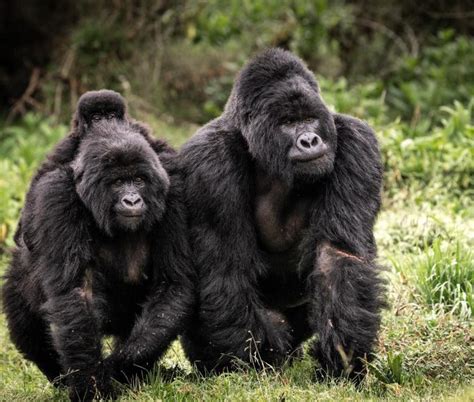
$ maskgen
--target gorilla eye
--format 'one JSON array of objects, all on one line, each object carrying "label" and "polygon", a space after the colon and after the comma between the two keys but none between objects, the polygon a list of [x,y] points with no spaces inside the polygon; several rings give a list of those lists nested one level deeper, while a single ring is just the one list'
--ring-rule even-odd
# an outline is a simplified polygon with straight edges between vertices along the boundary
[{"label": "gorilla eye", "polygon": [[140,186],[144,184],[144,182],[145,182],[143,178],[138,176],[139,177],[135,177],[134,180],[135,185],[136,185]]},{"label": "gorilla eye", "polygon": [[106,118],[108,119],[106,120],[111,120],[115,118],[116,117],[115,113],[109,113]]},{"label": "gorilla eye", "polygon": [[114,186],[118,186],[117,187],[122,185],[123,184],[123,180],[121,179],[116,179],[113,183]]},{"label": "gorilla eye", "polygon": [[101,115],[99,114],[93,114],[91,117],[92,121],[95,121],[96,122],[100,120],[101,119]]}]

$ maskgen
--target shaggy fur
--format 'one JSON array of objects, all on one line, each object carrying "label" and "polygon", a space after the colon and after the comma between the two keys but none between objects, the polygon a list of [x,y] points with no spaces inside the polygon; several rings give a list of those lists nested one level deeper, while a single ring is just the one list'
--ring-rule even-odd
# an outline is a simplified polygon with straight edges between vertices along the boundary
[{"label": "shaggy fur", "polygon": [[[186,233],[186,220],[181,203],[182,183],[175,166],[175,153],[163,142],[153,139],[144,126],[129,119],[121,96],[111,91],[88,92],[80,99],[70,134],[62,140],[40,168],[32,181],[15,239],[16,245],[3,290],[3,304],[12,341],[25,357],[35,363],[51,382],[68,384],[71,399],[89,400],[98,392],[103,395],[111,393],[110,379],[125,381],[142,369],[150,368],[183,329],[189,318],[194,299]],[[114,210],[122,187],[113,185],[140,177],[140,186],[129,185],[128,189],[137,189],[147,208],[141,220],[133,218],[121,222]],[[115,342],[112,354],[104,360],[101,344],[103,335],[114,335]]]},{"label": "shaggy fur", "polygon": [[[311,352],[326,374],[358,376],[363,372],[362,358],[370,358],[380,324],[380,313],[385,304],[383,283],[379,276],[380,269],[375,263],[376,247],[373,235],[373,225],[380,206],[382,170],[376,137],[368,125],[354,118],[330,112],[321,98],[318,85],[313,75],[296,56],[283,50],[273,49],[260,54],[241,71],[223,114],[200,129],[184,147],[181,154],[185,178],[185,198],[189,213],[193,258],[199,272],[198,307],[191,330],[184,335],[183,343],[188,357],[202,371],[220,371],[233,367],[235,361],[244,361],[259,367],[267,363],[277,365],[296,352],[303,341],[316,334]],[[308,215],[300,214],[301,227],[291,253],[273,254],[263,247],[255,216],[258,175],[262,170],[268,182],[277,181],[294,195],[294,204],[300,203]],[[293,140],[281,128],[293,122],[304,122],[308,119],[315,121],[320,136],[331,151],[310,168],[296,169],[287,156]],[[279,283],[277,269],[285,273]]]}]

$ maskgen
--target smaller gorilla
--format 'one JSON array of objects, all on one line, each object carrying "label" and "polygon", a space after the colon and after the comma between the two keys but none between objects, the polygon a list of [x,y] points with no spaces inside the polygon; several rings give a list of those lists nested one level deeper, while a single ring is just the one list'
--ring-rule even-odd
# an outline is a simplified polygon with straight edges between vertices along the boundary
[{"label": "smaller gorilla", "polygon": [[[121,96],[111,91],[86,92],[79,101],[71,132],[55,149],[33,179],[15,238],[16,245],[3,290],[3,304],[12,341],[25,357],[34,362],[51,382],[67,384],[72,400],[90,400],[97,394],[107,395],[113,392],[111,378],[124,382],[152,365],[186,326],[194,301],[184,210],[180,204],[181,182],[175,166],[175,152],[160,141],[152,139],[145,127],[127,117],[125,103]],[[111,355],[104,359],[101,344],[103,335],[114,335],[115,343]]]}]

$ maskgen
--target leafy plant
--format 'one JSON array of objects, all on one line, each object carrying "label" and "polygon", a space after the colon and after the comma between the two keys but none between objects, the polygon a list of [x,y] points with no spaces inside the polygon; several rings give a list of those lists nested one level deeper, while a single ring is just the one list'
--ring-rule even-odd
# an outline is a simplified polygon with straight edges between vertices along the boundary
[{"label": "leafy plant", "polygon": [[369,363],[369,367],[370,371],[374,374],[376,378],[384,384],[403,384],[405,380],[406,376],[403,366],[403,358],[402,354],[390,351],[386,354],[386,361],[378,360],[372,363]]},{"label": "leafy plant", "polygon": [[412,120],[416,123],[422,118],[427,118],[435,122],[439,121],[439,110],[440,106],[451,103],[456,99],[463,104],[469,102],[474,92],[474,42],[471,37],[457,36],[453,30],[440,31],[437,37],[431,39],[432,43],[422,48],[417,56],[406,56],[399,68],[393,71],[386,81],[387,90],[387,101],[391,109],[407,120]]},{"label": "leafy plant", "polygon": [[472,203],[474,192],[474,100],[465,105],[455,102],[453,106],[440,108],[441,121],[434,127],[430,128],[429,123],[424,127],[413,128],[409,125],[398,120],[383,127],[380,134],[385,165],[385,186],[387,193],[387,198],[391,200],[405,200],[410,197],[420,204],[428,202],[434,205],[449,202],[456,211],[468,211]]}]

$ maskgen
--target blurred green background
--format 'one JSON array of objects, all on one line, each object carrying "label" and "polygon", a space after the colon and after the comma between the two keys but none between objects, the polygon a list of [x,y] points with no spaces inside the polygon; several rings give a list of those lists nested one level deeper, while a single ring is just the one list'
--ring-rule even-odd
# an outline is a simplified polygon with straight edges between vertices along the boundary
[{"label": "blurred green background", "polygon": [[[308,357],[280,372],[242,372],[207,379],[199,377],[186,363],[178,344],[173,346],[164,360],[164,366],[179,365],[184,371],[172,380],[163,379],[161,368],[151,375],[150,382],[126,393],[123,400],[344,400],[374,399],[433,400],[473,400],[474,340],[472,325],[474,263],[474,2],[469,0],[386,1],[220,0],[137,1],[133,0],[60,1],[6,0],[0,3],[0,274],[6,269],[12,239],[29,180],[46,153],[65,134],[78,97],[87,90],[106,88],[117,90],[127,98],[132,116],[148,123],[156,134],[178,148],[201,125],[220,114],[229,94],[236,73],[255,52],[273,45],[290,49],[304,59],[319,81],[324,99],[334,111],[348,113],[368,121],[379,135],[385,168],[384,205],[376,229],[381,263],[387,266],[391,307],[385,314],[376,360],[369,366],[369,376],[359,390],[347,383],[318,383],[313,380]],[[0,314],[0,400],[64,399],[64,394],[50,386],[33,365],[21,358],[9,341],[4,319]]]}]

